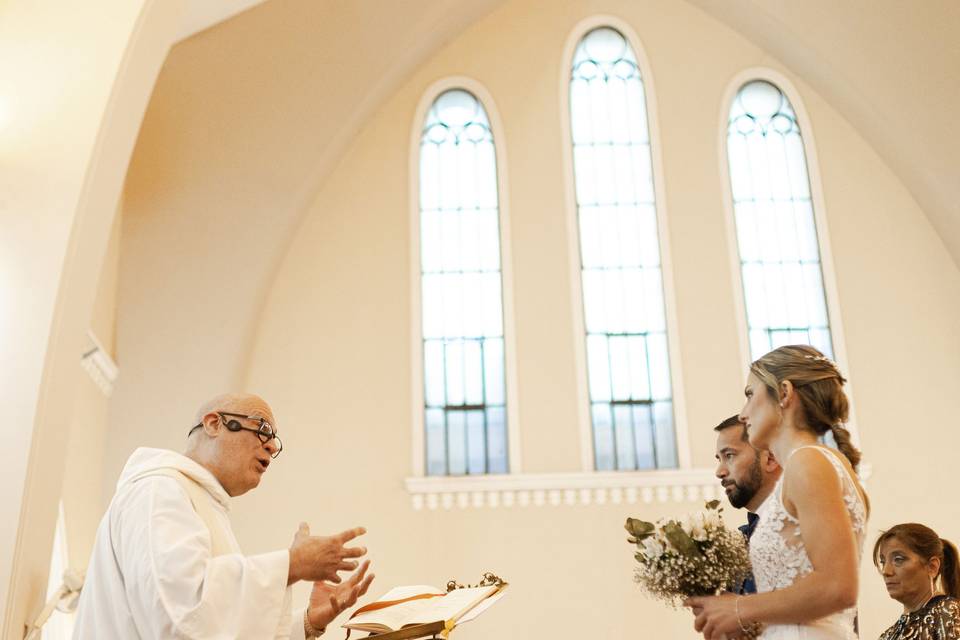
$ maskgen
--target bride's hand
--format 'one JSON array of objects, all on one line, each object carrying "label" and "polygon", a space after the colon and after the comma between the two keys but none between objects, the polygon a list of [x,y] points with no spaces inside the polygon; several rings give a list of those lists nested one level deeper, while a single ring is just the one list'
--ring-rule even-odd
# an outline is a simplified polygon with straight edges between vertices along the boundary
[{"label": "bride's hand", "polygon": [[683,605],[692,609],[696,617],[694,625],[696,631],[702,633],[706,640],[720,640],[737,635],[741,630],[736,611],[736,594],[725,594],[720,596],[702,597],[692,597],[685,600]]}]

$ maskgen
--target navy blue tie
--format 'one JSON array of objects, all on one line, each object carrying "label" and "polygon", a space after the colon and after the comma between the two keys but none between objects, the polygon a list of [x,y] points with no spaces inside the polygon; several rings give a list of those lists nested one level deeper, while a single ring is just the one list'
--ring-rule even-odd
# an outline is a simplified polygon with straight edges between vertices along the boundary
[{"label": "navy blue tie", "polygon": [[[742,525],[738,528],[747,540],[748,544],[753,534],[759,519],[759,515],[748,511],[747,518],[747,524]],[[744,581],[739,590],[739,594],[747,594],[756,593],[756,587],[754,578],[751,574]]]}]

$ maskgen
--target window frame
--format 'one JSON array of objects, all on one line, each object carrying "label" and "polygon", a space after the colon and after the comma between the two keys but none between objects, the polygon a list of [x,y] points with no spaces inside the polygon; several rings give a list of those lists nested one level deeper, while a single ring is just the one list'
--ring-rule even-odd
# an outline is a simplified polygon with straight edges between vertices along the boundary
[{"label": "window frame", "polygon": [[[447,76],[433,82],[423,92],[415,112],[410,134],[409,155],[410,266],[411,286],[412,448],[412,478],[435,478],[441,481],[455,481],[459,479],[516,474],[521,472],[522,462],[520,443],[514,310],[514,292],[512,272],[512,254],[504,129],[495,102],[487,89],[475,79],[464,76]],[[426,475],[425,405],[422,316],[420,215],[420,144],[424,123],[429,110],[440,95],[451,89],[462,89],[474,95],[485,110],[492,132],[496,166],[498,202],[505,380],[505,397],[507,424],[507,474],[487,474],[430,476]]]},{"label": "window frame", "polygon": [[[733,309],[738,335],[741,370],[747,372],[752,361],[746,307],[727,146],[728,128],[731,105],[743,86],[754,80],[766,81],[777,87],[790,102],[800,128],[811,195],[826,305],[834,358],[848,378],[852,378],[849,369],[835,269],[831,247],[826,203],[824,197],[812,124],[800,93],[792,81],[783,74],[771,68],[758,66],[744,69],[733,76],[727,85],[720,104],[718,124],[718,152],[724,213],[733,293]],[[860,437],[856,422],[853,386],[848,381],[846,391],[850,404],[848,427],[855,445],[860,447]]]},{"label": "window frame", "polygon": [[[583,472],[604,473],[596,470],[587,366],[586,339],[583,299],[578,216],[579,212],[576,199],[570,103],[570,72],[575,51],[583,37],[594,28],[607,26],[620,32],[632,48],[641,72],[645,96],[659,246],[673,409],[678,469],[685,470],[692,468],[680,351],[679,327],[675,291],[667,206],[655,83],[646,51],[634,29],[623,19],[608,14],[598,14],[586,18],[577,23],[568,36],[564,49],[560,69],[560,110],[567,227],[577,386],[578,417],[580,436],[581,468]],[[615,473],[651,474],[669,470],[653,469],[638,471],[619,471]]]}]

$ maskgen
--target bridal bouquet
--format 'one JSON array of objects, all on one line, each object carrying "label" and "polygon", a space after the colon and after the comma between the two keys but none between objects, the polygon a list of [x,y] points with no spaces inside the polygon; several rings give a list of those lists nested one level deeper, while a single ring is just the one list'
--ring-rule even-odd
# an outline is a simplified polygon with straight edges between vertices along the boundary
[{"label": "bridal bouquet", "polygon": [[625,527],[630,536],[627,540],[638,548],[635,558],[639,565],[635,570],[635,580],[648,595],[678,608],[684,598],[691,596],[717,595],[727,590],[736,589],[750,572],[750,565],[744,537],[739,531],[731,531],[724,527],[718,500],[705,503],[705,510],[691,514],[682,520],[663,520],[653,523],[631,518],[627,519]]}]

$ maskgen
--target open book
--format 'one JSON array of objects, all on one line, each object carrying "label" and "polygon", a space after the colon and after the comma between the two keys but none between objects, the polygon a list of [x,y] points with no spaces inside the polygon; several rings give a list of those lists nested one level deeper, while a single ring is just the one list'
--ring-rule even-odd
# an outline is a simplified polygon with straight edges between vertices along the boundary
[{"label": "open book", "polygon": [[409,586],[393,588],[376,601],[358,609],[343,627],[373,633],[385,633],[398,630],[406,626],[443,621],[448,629],[476,618],[501,597],[506,584],[455,589],[447,593],[430,586]]}]

